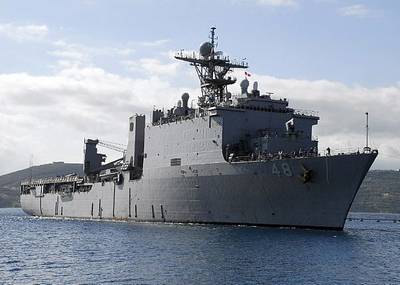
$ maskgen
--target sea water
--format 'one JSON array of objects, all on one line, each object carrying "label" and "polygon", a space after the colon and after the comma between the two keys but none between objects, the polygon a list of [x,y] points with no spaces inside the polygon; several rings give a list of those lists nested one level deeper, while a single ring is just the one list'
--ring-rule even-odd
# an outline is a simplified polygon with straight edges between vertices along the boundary
[{"label": "sea water", "polygon": [[400,284],[400,215],[374,215],[366,214],[352,215],[358,219],[348,220],[344,232],[315,230],[264,228],[264,227],[143,223],[42,218],[27,216],[19,209],[0,209],[0,284],[106,284],[110,283],[123,284]]}]

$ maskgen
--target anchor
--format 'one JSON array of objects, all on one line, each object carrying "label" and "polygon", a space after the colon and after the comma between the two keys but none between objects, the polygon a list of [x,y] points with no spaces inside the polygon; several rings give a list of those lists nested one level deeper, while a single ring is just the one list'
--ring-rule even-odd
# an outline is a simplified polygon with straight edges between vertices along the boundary
[{"label": "anchor", "polygon": [[308,169],[302,164],[301,163],[301,167],[303,171],[303,173],[302,173],[297,177],[302,180],[304,184],[310,182],[311,182],[312,174],[312,170]]}]

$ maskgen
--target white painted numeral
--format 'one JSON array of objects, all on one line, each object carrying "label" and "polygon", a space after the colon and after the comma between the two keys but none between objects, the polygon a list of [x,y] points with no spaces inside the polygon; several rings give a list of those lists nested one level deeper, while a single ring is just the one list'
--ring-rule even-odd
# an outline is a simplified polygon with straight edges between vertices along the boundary
[{"label": "white painted numeral", "polygon": [[289,165],[289,164],[285,162],[281,164],[282,168],[282,169],[285,176],[291,176],[293,175]]},{"label": "white painted numeral", "polygon": [[[288,163],[284,162],[278,167],[274,162],[272,165],[272,174],[274,175],[281,176],[281,174],[282,172],[284,176],[289,176],[287,177],[293,176],[293,174],[290,167]],[[279,168],[283,169],[282,170],[281,172]]]},{"label": "white painted numeral", "polygon": [[272,174],[279,176],[281,175],[281,174],[278,168],[275,163],[273,163],[272,168]]}]

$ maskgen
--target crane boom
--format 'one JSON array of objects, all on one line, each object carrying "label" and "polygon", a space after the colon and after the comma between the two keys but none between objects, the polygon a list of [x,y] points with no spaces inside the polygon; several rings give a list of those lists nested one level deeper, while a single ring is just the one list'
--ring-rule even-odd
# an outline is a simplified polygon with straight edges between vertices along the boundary
[{"label": "crane boom", "polygon": [[122,144],[110,142],[106,141],[98,140],[98,145],[100,145],[104,147],[118,152],[125,153],[126,151],[126,146],[122,145]]}]

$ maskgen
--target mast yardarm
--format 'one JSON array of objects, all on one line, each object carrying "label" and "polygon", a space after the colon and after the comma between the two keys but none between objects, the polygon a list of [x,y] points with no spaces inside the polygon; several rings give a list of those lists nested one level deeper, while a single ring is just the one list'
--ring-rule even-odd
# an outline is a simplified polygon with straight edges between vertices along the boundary
[{"label": "mast yardarm", "polygon": [[222,51],[216,51],[216,44],[215,27],[212,27],[210,34],[210,41],[203,43],[200,47],[199,53],[194,52],[192,53],[185,53],[182,51],[178,52],[175,56],[176,59],[188,62],[193,66],[194,66],[200,81],[202,94],[199,98],[199,102],[198,103],[199,107],[206,108],[216,106],[224,102],[229,99],[227,86],[235,83],[237,79],[229,75],[233,70],[235,68],[247,68],[248,66],[247,62],[231,61],[228,56],[223,55]]}]

